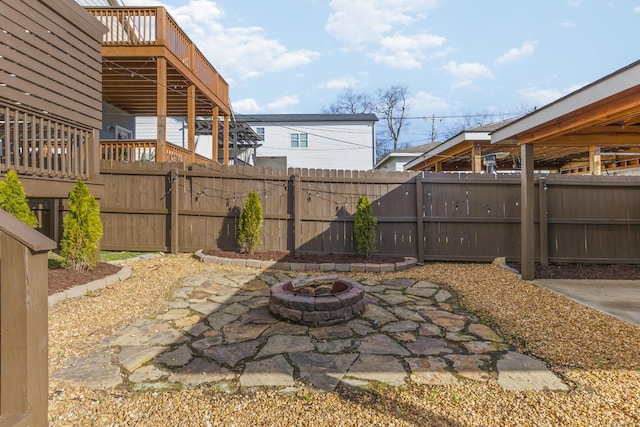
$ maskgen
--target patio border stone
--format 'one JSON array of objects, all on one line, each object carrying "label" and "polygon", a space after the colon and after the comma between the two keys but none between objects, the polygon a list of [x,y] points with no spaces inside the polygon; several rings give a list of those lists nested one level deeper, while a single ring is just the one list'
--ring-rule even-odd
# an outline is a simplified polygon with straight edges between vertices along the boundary
[{"label": "patio border stone", "polygon": [[214,264],[238,265],[265,270],[270,269],[290,271],[319,271],[326,272],[330,271],[347,272],[387,272],[402,271],[417,265],[417,259],[412,257],[405,257],[404,261],[393,263],[374,264],[370,263],[294,263],[275,261],[263,261],[252,259],[243,259],[241,260],[208,255],[204,254],[202,248],[193,254],[194,257],[202,262]]}]

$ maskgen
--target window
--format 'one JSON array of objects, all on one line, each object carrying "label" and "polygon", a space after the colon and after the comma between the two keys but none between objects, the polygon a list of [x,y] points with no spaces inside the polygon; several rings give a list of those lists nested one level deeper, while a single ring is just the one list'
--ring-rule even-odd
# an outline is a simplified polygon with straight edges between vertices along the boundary
[{"label": "window", "polygon": [[306,133],[291,133],[291,147],[294,148],[307,148],[308,146],[308,134]]},{"label": "window", "polygon": [[265,139],[265,128],[263,127],[257,127],[256,129],[256,133],[259,137],[261,141],[264,141]]}]

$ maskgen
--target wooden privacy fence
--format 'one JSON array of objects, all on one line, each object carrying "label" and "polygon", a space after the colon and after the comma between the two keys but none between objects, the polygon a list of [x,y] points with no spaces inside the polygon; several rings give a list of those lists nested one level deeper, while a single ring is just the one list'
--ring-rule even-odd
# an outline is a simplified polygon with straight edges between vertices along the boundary
[{"label": "wooden privacy fence", "polygon": [[29,425],[38,426],[47,424],[48,368],[48,343],[47,260],[47,251],[55,248],[55,243],[0,209],[0,426]]},{"label": "wooden privacy fence", "polygon": [[[101,169],[105,185],[105,197],[100,204],[105,231],[102,243],[103,249],[186,252],[210,248],[237,250],[237,219],[250,191],[257,191],[263,208],[264,223],[261,250],[307,253],[356,253],[353,231],[353,218],[360,195],[367,195],[377,219],[376,254],[410,256],[429,261],[488,261],[503,256],[515,261],[520,260],[520,175],[503,175],[290,169],[211,166],[139,162],[102,162]],[[580,262],[637,263],[640,258],[640,177],[602,177],[549,175],[536,179],[536,258],[543,262]]]}]

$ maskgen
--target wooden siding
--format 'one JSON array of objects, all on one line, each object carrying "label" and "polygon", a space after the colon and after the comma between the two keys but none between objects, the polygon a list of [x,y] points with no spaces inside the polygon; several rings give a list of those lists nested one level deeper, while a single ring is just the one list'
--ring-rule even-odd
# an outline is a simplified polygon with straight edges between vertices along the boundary
[{"label": "wooden siding", "polygon": [[[100,209],[106,232],[101,247],[114,250],[155,250],[189,252],[205,248],[236,249],[237,218],[250,191],[258,191],[262,205],[264,218],[262,250],[313,253],[357,253],[353,237],[353,216],[360,195],[366,194],[378,219],[376,249],[378,254],[412,256],[428,261],[489,261],[502,256],[514,261],[520,260],[520,176],[435,173],[424,173],[289,169],[281,169],[150,163],[102,162],[105,190]],[[536,259],[553,262],[618,263],[637,263],[640,256],[640,177],[573,177],[552,175],[535,181],[536,240],[535,245]]]},{"label": "wooden siding", "polygon": [[59,121],[91,129],[101,129],[101,37],[106,29],[99,22],[73,1],[47,0],[36,0],[29,2],[18,0],[4,0],[4,7],[0,8],[0,18],[4,32],[0,46],[0,55],[3,59],[0,81],[2,88],[0,99],[21,108],[45,115]]}]

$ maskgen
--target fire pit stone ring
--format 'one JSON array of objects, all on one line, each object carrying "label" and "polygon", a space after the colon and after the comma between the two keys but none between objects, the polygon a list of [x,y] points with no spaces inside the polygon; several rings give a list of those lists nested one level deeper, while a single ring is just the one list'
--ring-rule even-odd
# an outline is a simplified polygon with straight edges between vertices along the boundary
[{"label": "fire pit stone ring", "polygon": [[364,289],[361,284],[352,280],[332,275],[299,279],[294,279],[279,283],[271,287],[269,309],[274,314],[284,319],[310,326],[326,326],[346,322],[362,313],[365,307],[364,298]]}]

